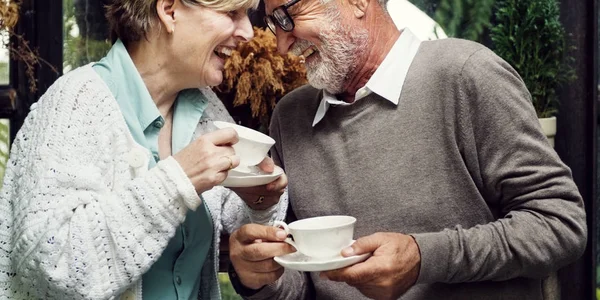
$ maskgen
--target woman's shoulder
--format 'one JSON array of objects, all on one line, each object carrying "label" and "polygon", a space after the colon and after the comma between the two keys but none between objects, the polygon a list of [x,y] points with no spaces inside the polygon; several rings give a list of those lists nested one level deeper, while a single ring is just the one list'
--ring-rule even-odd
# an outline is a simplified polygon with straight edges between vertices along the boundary
[{"label": "woman's shoulder", "polygon": [[109,89],[100,77],[89,64],[73,70],[65,74],[56,80],[41,97],[38,102],[31,106],[31,111],[38,110],[44,111],[48,110],[52,110],[68,114],[71,121],[79,114],[89,114],[92,119],[104,116],[112,113],[118,110],[118,105],[115,100]]},{"label": "woman's shoulder", "polygon": [[59,77],[49,88],[40,99],[49,97],[58,94],[62,96],[86,96],[92,94],[98,94],[106,96],[110,95],[110,91],[98,74],[94,71],[91,64],[90,64],[76,68]]},{"label": "woman's shoulder", "polygon": [[19,131],[18,137],[22,136],[31,141],[34,137],[43,140],[59,140],[64,141],[69,140],[82,142],[88,138],[95,141],[117,136],[122,136],[128,129],[115,99],[100,77],[96,75],[94,70],[89,65],[74,70],[60,77],[42,96],[37,102],[32,105],[23,125]]}]

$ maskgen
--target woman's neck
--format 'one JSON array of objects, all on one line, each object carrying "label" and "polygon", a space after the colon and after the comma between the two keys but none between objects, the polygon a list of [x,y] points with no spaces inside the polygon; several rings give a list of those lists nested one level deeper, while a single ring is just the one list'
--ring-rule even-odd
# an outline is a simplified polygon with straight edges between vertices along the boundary
[{"label": "woman's neck", "polygon": [[179,92],[183,89],[179,86],[177,81],[167,62],[168,60],[165,56],[165,50],[159,51],[151,42],[142,42],[132,43],[126,47],[132,60],[138,71],[159,111],[163,117],[167,116],[171,110]]}]

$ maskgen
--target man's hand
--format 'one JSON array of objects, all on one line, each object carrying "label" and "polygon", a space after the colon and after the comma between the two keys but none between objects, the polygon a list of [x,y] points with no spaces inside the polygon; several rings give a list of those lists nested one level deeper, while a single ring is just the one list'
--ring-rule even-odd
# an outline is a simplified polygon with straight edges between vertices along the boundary
[{"label": "man's hand", "polygon": [[350,285],[357,288],[361,293],[370,298],[377,299],[397,299],[415,284],[419,274],[420,266],[420,252],[414,239],[410,236],[397,233],[377,233],[358,239],[352,246],[341,251],[344,257],[372,252],[372,256],[364,262],[352,266],[337,270],[322,272],[320,276],[329,280],[345,282]]},{"label": "man's hand", "polygon": [[[262,186],[239,188],[229,188],[232,190],[251,208],[257,210],[264,210],[278,203],[280,198],[284,191],[288,183],[286,174],[285,173],[272,182]],[[267,157],[257,166],[263,171],[271,174],[279,166],[276,166],[271,158]]]},{"label": "man's hand", "polygon": [[295,252],[294,248],[283,241],[287,236],[286,232],[282,229],[271,226],[266,226],[255,224],[246,224],[236,231],[230,236],[230,258],[234,268],[242,284],[251,289],[258,289],[277,280],[282,275],[284,271],[283,267],[274,261],[273,257]]}]

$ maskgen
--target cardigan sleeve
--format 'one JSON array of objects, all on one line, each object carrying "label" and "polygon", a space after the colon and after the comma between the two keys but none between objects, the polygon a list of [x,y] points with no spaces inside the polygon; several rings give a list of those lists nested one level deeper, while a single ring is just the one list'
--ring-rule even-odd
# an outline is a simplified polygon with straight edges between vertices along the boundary
[{"label": "cardigan sleeve", "polygon": [[[269,225],[275,220],[283,220],[288,205],[287,192],[287,188],[277,204],[265,210],[253,210],[233,191],[225,187],[218,186],[202,194],[205,199],[214,199],[221,202],[221,222],[224,229],[229,235],[238,228],[247,223],[253,223]],[[216,129],[211,122],[217,120],[235,123],[233,119],[221,101],[213,91],[209,88],[204,88],[200,90],[208,101],[208,105],[202,118],[195,131],[195,138],[207,133]]]},{"label": "cardigan sleeve", "polygon": [[3,245],[10,259],[11,271],[1,282],[10,281],[9,288],[0,289],[0,295],[9,293],[8,298],[19,298],[17,293],[26,293],[28,298],[61,299],[105,299],[119,294],[137,281],[160,256],[178,226],[184,219],[187,209],[186,202],[193,209],[201,203],[193,186],[177,162],[172,157],[158,163],[156,167],[135,178],[127,158],[132,146],[126,138],[128,130],[112,97],[93,80],[74,71],[55,83],[28,116],[14,143],[4,182],[4,188],[0,201],[0,241],[11,240],[9,246]]},{"label": "cardigan sleeve", "polygon": [[441,231],[414,235],[421,251],[422,261],[419,283],[445,282],[449,283],[491,280],[505,280],[517,277],[542,277],[578,258],[585,249],[587,232],[583,202],[577,188],[572,179],[570,170],[560,159],[542,133],[526,87],[517,73],[505,62],[486,48],[474,53],[465,63],[457,80],[460,128],[460,145],[465,162],[486,201],[499,208],[499,218],[492,222],[468,228],[458,226]]}]

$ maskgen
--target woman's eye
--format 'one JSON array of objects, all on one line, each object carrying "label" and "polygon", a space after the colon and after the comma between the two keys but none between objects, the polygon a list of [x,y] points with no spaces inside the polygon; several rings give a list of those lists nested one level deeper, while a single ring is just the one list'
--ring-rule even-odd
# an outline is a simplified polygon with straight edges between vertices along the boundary
[{"label": "woman's eye", "polygon": [[235,10],[237,11],[231,11],[227,12],[228,15],[232,17],[236,17],[239,13],[239,11]]}]

